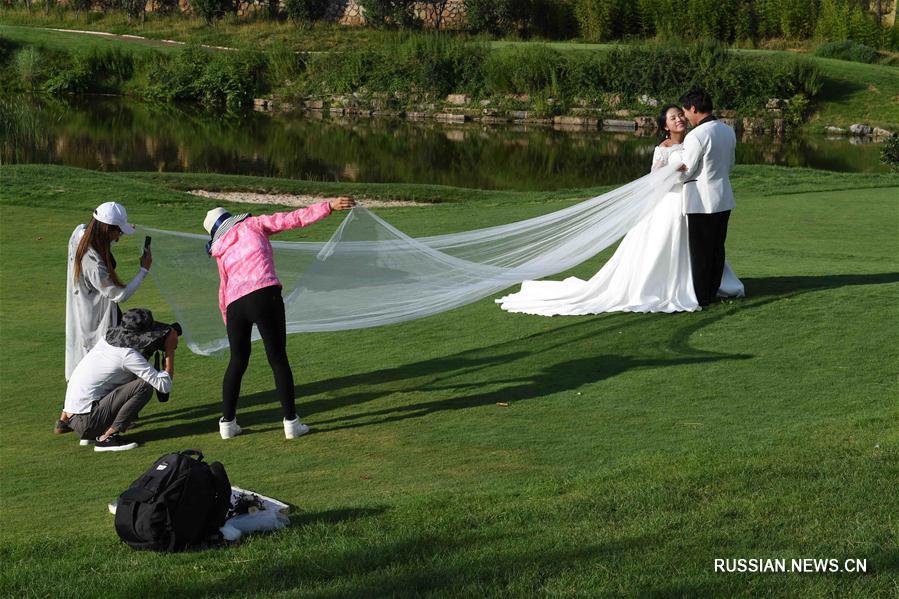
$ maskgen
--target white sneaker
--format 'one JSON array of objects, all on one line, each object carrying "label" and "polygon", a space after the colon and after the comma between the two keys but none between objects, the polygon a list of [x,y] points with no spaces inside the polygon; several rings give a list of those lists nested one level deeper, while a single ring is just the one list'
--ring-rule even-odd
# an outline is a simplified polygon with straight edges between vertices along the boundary
[{"label": "white sneaker", "polygon": [[241,433],[241,427],[237,424],[236,419],[228,421],[219,420],[219,430],[222,439],[227,439],[235,437]]},{"label": "white sneaker", "polygon": [[309,432],[310,428],[306,425],[300,422],[298,417],[297,417],[291,421],[284,419],[283,422],[285,435],[286,439],[295,439]]}]

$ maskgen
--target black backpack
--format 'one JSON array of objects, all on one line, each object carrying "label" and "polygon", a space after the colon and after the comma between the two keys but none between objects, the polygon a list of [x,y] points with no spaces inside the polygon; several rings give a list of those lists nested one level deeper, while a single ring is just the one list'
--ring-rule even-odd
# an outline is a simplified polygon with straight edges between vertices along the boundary
[{"label": "black backpack", "polygon": [[196,450],[186,450],[182,452],[163,455],[118,498],[115,519],[116,532],[123,541],[134,549],[162,551],[177,551],[207,547],[221,542],[220,528],[224,523],[231,496],[230,482],[220,462],[203,463],[203,454]]}]

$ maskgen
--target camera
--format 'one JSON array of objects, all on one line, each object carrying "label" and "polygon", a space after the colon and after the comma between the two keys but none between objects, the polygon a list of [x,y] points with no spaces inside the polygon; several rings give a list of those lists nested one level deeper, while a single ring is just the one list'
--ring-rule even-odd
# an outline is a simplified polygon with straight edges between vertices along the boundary
[{"label": "camera", "polygon": [[[164,348],[165,337],[163,337],[152,346],[152,352],[154,355],[154,365],[157,370],[160,370],[160,363]],[[183,335],[183,330],[179,322],[175,322],[168,326],[173,330],[174,330],[179,337]],[[156,393],[158,401],[164,403],[168,401],[170,397],[170,393],[163,393],[157,390]]]}]

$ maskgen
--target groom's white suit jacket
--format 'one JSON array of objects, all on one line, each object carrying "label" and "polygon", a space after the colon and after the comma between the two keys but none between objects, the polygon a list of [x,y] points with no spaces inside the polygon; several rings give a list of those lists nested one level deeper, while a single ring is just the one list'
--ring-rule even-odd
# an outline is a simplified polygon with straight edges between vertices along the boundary
[{"label": "groom's white suit jacket", "polygon": [[733,191],[729,179],[730,172],[735,162],[735,151],[736,139],[734,129],[718,120],[712,120],[699,125],[688,133],[683,143],[683,161],[688,170],[680,176],[684,184],[683,189],[684,213],[714,213],[732,210],[735,206]]}]

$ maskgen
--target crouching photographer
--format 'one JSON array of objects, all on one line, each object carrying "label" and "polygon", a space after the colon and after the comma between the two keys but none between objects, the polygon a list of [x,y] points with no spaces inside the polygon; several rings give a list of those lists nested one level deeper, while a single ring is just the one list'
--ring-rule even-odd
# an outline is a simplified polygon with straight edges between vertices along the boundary
[{"label": "crouching photographer", "polygon": [[[56,427],[56,432],[77,431],[83,440],[93,440],[95,452],[130,450],[138,443],[128,442],[122,435],[150,399],[155,388],[161,399],[171,392],[174,369],[174,358],[181,330],[178,324],[157,323],[149,310],[137,308],[125,311],[119,325],[108,330],[106,334],[77,365],[70,378],[67,389],[64,408]],[[161,350],[166,356],[163,370],[148,361],[148,357]]]}]

